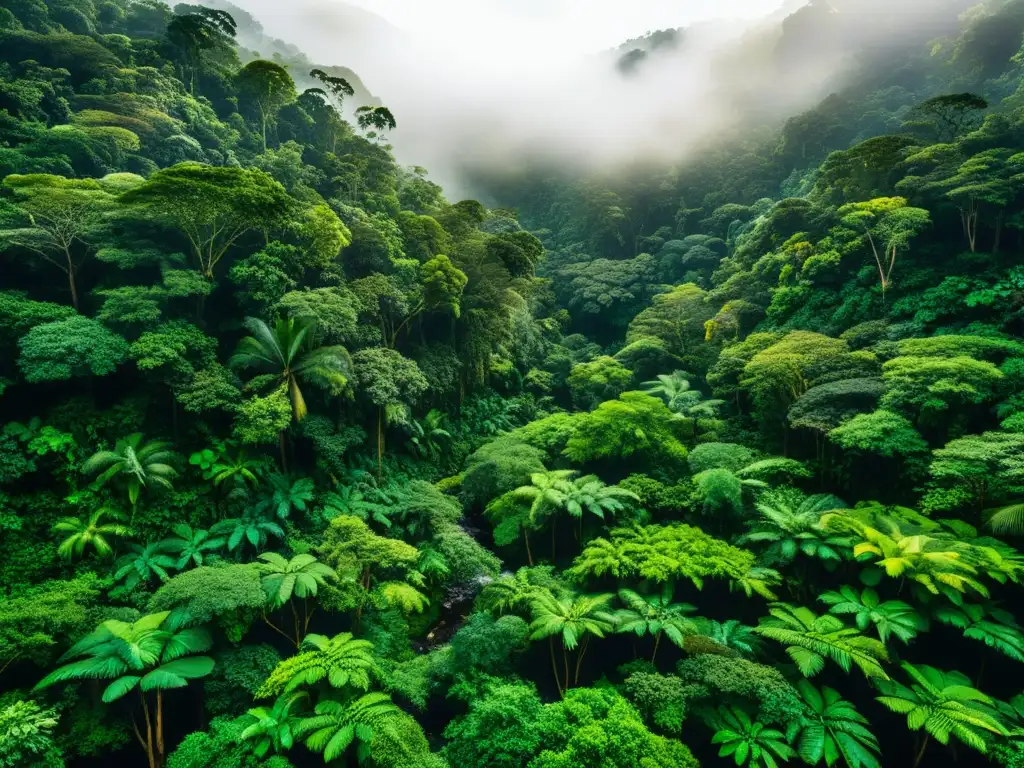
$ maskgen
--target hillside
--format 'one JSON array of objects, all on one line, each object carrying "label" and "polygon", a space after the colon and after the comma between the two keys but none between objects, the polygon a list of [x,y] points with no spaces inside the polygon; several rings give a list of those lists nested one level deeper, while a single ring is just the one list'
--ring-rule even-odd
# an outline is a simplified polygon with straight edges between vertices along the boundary
[{"label": "hillside", "polygon": [[[564,123],[517,133],[491,107],[505,92],[464,93],[465,152],[452,154],[452,136],[409,129],[391,80],[373,71],[382,41],[405,34],[374,17],[308,5],[164,5],[157,0],[14,0],[0,10],[0,767],[146,765],[150,768],[284,768],[320,765],[401,768],[835,767],[1024,765],[1024,630],[1016,618],[1024,569],[1024,187],[1024,0],[906,2],[815,0],[742,28],[715,23],[649,33],[587,62],[621,97],[611,109],[641,108],[688,71],[687,92],[606,125]],[[306,48],[291,33],[316,20],[347,25],[353,51]],[[409,147],[456,159],[435,171],[486,201],[450,197],[426,168],[401,164]],[[576,130],[580,152],[561,151]]]}]

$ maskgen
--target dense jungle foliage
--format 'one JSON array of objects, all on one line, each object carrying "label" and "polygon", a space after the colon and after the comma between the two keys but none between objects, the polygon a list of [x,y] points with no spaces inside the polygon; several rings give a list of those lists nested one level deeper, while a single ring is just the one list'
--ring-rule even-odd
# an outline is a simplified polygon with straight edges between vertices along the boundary
[{"label": "dense jungle foliage", "polygon": [[[749,46],[750,64],[787,71],[842,43],[859,68],[810,112],[727,131],[680,161],[583,176],[535,168],[479,180],[494,207],[448,200],[422,168],[397,165],[386,137],[402,121],[345,69],[315,65],[232,5],[167,7],[157,0],[2,0],[0,37],[0,766],[147,765],[151,768],[236,768],[358,764],[383,768],[548,768],[994,765],[1024,767],[1024,630],[1015,617],[1024,571],[1024,359],[1024,0],[936,3],[935,18],[884,46],[890,2],[813,1]],[[628,44],[614,68],[634,78],[687,35],[666,31]]]}]

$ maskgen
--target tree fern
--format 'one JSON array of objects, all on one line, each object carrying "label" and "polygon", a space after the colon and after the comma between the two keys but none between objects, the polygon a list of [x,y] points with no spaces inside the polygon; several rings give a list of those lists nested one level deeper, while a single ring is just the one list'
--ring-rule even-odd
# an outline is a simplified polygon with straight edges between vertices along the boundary
[{"label": "tree fern", "polygon": [[785,764],[797,754],[788,743],[783,733],[751,718],[745,711],[736,707],[721,707],[708,717],[708,726],[715,730],[711,743],[721,745],[718,753],[720,757],[732,757],[737,766],[749,765],[753,768],[776,768],[781,764]]},{"label": "tree fern", "polygon": [[[948,744],[951,735],[979,752],[987,752],[987,739],[990,734],[1003,735],[1007,733],[991,698],[971,686],[968,678],[957,672],[945,672],[926,665],[916,666],[904,661],[902,668],[911,681],[909,686],[890,680],[877,681],[877,686],[882,695],[876,699],[893,712],[907,715],[907,725],[912,730],[924,729],[928,735],[944,745]],[[920,763],[928,743],[926,738],[914,764],[915,768]]]},{"label": "tree fern", "polygon": [[373,645],[368,641],[354,638],[350,633],[342,633],[329,639],[321,635],[312,634],[305,637],[301,646],[308,649],[279,663],[257,691],[258,698],[288,693],[301,687],[314,685],[325,679],[332,687],[342,689],[349,687],[364,691],[368,690],[375,669],[373,659]]},{"label": "tree fern", "polygon": [[848,627],[838,618],[830,615],[818,616],[807,607],[798,607],[785,603],[773,603],[770,608],[771,616],[763,619],[755,631],[764,636],[786,646],[786,651],[806,677],[812,677],[823,669],[827,660],[831,659],[847,673],[854,665],[870,678],[888,679],[881,662],[888,661],[888,655],[884,645],[878,640],[866,637],[857,629]]}]

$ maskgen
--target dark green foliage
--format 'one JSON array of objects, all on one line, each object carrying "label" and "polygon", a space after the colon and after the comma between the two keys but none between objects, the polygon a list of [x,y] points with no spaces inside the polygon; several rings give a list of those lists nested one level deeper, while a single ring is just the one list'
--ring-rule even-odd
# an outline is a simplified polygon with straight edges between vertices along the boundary
[{"label": "dark green foliage", "polygon": [[[547,128],[570,140],[554,152],[544,133],[503,146],[500,125],[469,110],[479,92],[435,104],[440,130],[464,152],[439,174],[495,203],[450,202],[424,169],[397,162],[433,136],[381,102],[351,69],[318,64],[231,2],[167,7],[157,0],[8,0],[0,10],[0,667],[0,766],[147,765],[151,768],[281,768],[322,762],[394,768],[694,768],[698,762],[767,768],[799,762],[829,768],[1023,762],[1024,703],[1013,688],[1024,645],[1015,605],[1024,570],[1015,537],[1024,531],[1024,88],[1021,77],[1024,1],[933,2],[925,12],[878,0],[805,2],[715,45],[716,66],[706,67],[697,29],[655,31],[593,61],[627,89],[607,91],[598,133],[548,113]],[[698,86],[630,105],[683,52]],[[792,106],[824,84],[832,95],[798,115]]]}]

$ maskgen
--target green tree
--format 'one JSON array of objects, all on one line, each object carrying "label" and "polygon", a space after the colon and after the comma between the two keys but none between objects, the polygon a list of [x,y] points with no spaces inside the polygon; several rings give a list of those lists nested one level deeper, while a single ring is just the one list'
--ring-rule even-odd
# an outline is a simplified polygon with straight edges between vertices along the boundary
[{"label": "green tree", "polygon": [[829,591],[822,594],[818,599],[829,606],[829,612],[839,616],[852,615],[858,629],[864,631],[873,625],[881,641],[887,643],[891,634],[906,644],[927,628],[927,621],[908,603],[896,600],[881,600],[876,590],[868,586],[862,592],[848,585],[844,585],[837,591]]},{"label": "green tree", "polygon": [[50,322],[35,326],[19,340],[20,353],[18,364],[27,382],[34,384],[49,381],[62,381],[85,375],[104,376],[112,374],[128,355],[129,346],[125,339],[94,320],[79,316],[73,316],[66,319]]},{"label": "green tree", "polygon": [[[290,638],[297,648],[301,647],[303,637],[307,634],[314,608],[310,609],[309,598],[315,598],[319,588],[328,580],[337,578],[336,572],[310,554],[296,555],[289,560],[276,553],[269,552],[260,554],[259,559],[264,562],[257,565],[262,574],[261,581],[267,596],[267,605],[271,611],[283,608],[286,604],[291,606],[294,634]],[[301,619],[293,598],[302,599],[302,615]],[[266,622],[287,638],[287,633],[272,623],[264,616]]]},{"label": "green tree", "polygon": [[[530,626],[532,639],[548,639],[552,668],[560,695],[564,698],[571,685],[578,685],[583,659],[592,636],[602,638],[615,627],[615,617],[605,609],[613,596],[609,594],[594,596],[571,596],[559,599],[547,592],[541,592],[531,602],[530,608],[534,619]],[[563,675],[560,680],[556,661],[554,639],[557,635],[561,641],[563,662]],[[570,670],[569,653],[577,649],[575,671],[570,683]]]},{"label": "green tree", "polygon": [[818,765],[823,761],[827,767],[842,763],[851,768],[882,768],[879,759],[880,747],[877,739],[868,728],[869,722],[855,707],[852,703],[842,698],[838,692],[826,686],[819,690],[807,680],[799,680],[796,685],[807,708],[807,713],[796,734],[797,753],[808,765]]},{"label": "green tree", "polygon": [[786,646],[786,653],[793,659],[801,673],[807,677],[813,677],[824,668],[827,659],[831,659],[847,673],[855,665],[869,678],[889,679],[881,664],[889,658],[883,642],[864,636],[859,629],[847,627],[838,617],[829,615],[819,616],[809,609],[784,603],[773,603],[770,607],[770,616],[762,619],[755,631]]},{"label": "green tree", "polygon": [[325,679],[331,688],[343,691],[351,688],[361,692],[368,691],[376,671],[373,658],[373,644],[366,640],[356,639],[349,633],[341,633],[331,638],[315,634],[306,635],[302,644],[306,650],[279,663],[259,688],[257,698],[291,693],[305,686],[315,686]]},{"label": "green tree", "polygon": [[655,641],[651,659],[652,663],[656,657],[661,638],[663,634],[678,647],[683,648],[686,635],[697,633],[697,624],[686,615],[696,611],[696,607],[687,603],[673,603],[674,589],[671,584],[665,584],[660,594],[642,595],[628,589],[620,589],[617,596],[627,607],[614,612],[617,632],[633,632],[639,636],[650,634],[654,636]]},{"label": "green tree", "polygon": [[925,733],[912,767],[920,765],[932,738],[946,746],[951,735],[970,747],[983,753],[987,752],[987,738],[989,734],[1005,735],[1006,731],[991,698],[970,686],[970,681],[959,672],[945,672],[929,666],[902,662],[901,667],[911,681],[909,686],[888,679],[877,683],[881,696],[876,698],[888,709],[899,714],[906,714],[908,726],[913,731],[924,729]]},{"label": "green tree", "polygon": [[259,170],[246,170],[239,167],[216,167],[194,162],[185,162],[155,172],[140,186],[122,195],[121,202],[136,206],[139,214],[145,220],[153,220],[184,235],[199,271],[209,280],[214,280],[216,266],[239,240],[252,230],[271,230],[283,223],[294,205],[282,186],[269,175]]},{"label": "green tree", "polygon": [[179,553],[179,559],[175,565],[176,569],[180,570],[191,564],[197,567],[203,566],[205,558],[225,546],[226,540],[221,537],[212,536],[208,530],[194,529],[183,522],[172,527],[173,537],[164,540],[164,548],[168,551]]},{"label": "green tree", "polygon": [[906,198],[894,197],[890,198],[877,198],[871,201],[849,204],[840,208],[838,212],[846,226],[863,233],[876,263],[883,300],[890,285],[899,253],[908,249],[911,240],[918,235],[931,224],[929,211],[921,208],[908,207]]},{"label": "green tree", "polygon": [[169,553],[167,541],[150,542],[144,546],[136,544],[130,544],[131,552],[124,555],[115,563],[114,578],[118,581],[123,581],[123,592],[132,592],[139,584],[147,585],[155,578],[164,583],[169,577],[169,570],[176,567],[177,562]]},{"label": "green tree", "polygon": [[258,117],[261,131],[263,149],[267,150],[267,127],[274,124],[278,111],[286,104],[295,100],[296,95],[294,82],[284,67],[275,62],[257,59],[248,63],[237,73],[235,80],[238,90],[244,101],[249,103]]},{"label": "green tree", "polygon": [[[251,335],[241,340],[229,362],[231,368],[251,369],[259,374],[276,377],[287,390],[295,421],[302,421],[309,411],[299,383],[309,383],[336,395],[345,392],[352,374],[351,359],[343,346],[319,346],[316,341],[315,326],[311,320],[279,319],[272,330],[259,318],[246,318],[245,325]],[[279,432],[282,467],[287,467],[283,429]]]},{"label": "green tree", "polygon": [[405,357],[395,350],[379,347],[362,349],[353,356],[355,375],[360,391],[377,409],[377,441],[378,475],[382,474],[382,465],[384,446],[384,427],[388,412],[396,410],[404,412],[429,389],[429,384],[416,362]]},{"label": "green tree", "polygon": [[780,761],[785,762],[796,756],[796,752],[788,744],[784,733],[776,729],[766,727],[763,723],[751,719],[749,715],[738,707],[720,707],[709,719],[708,725],[715,730],[712,740],[712,744],[720,744],[719,757],[732,757],[738,766],[749,765],[755,768],[776,768]]},{"label": "green tree", "polygon": [[239,739],[250,744],[254,754],[262,759],[269,751],[278,754],[290,750],[295,744],[295,729],[298,724],[299,714],[294,710],[304,704],[310,695],[305,691],[295,691],[277,697],[271,707],[260,706],[249,709],[246,714],[251,720],[241,733]]},{"label": "green tree", "polygon": [[632,372],[612,357],[602,356],[590,362],[580,363],[573,366],[566,382],[572,394],[573,401],[577,408],[590,410],[602,402],[618,397],[628,388],[632,380]]},{"label": "green tree", "polygon": [[826,494],[808,496],[795,505],[792,498],[779,494],[757,504],[758,519],[752,523],[752,530],[737,540],[739,544],[755,543],[768,545],[760,557],[767,566],[788,565],[800,554],[820,560],[826,564],[837,564],[843,559],[843,553],[853,544],[848,537],[822,529],[819,524],[823,514],[834,509],[840,509],[846,506],[839,498]]},{"label": "green tree", "polygon": [[3,186],[13,192],[19,210],[27,221],[28,226],[0,231],[0,244],[19,247],[28,251],[64,272],[67,277],[72,306],[79,310],[79,296],[77,282],[78,271],[92,248],[92,243],[101,225],[102,215],[114,207],[114,196],[95,179],[71,179],[44,174],[17,175],[13,173],[4,179]]},{"label": "green tree", "polygon": [[65,559],[81,558],[90,550],[100,557],[110,557],[115,551],[111,539],[132,535],[130,529],[118,521],[123,520],[123,516],[115,510],[103,507],[81,517],[64,517],[53,526],[53,532],[66,535],[58,547],[58,554]]},{"label": "green tree", "polygon": [[[209,675],[215,666],[212,658],[196,654],[210,649],[213,640],[203,628],[186,628],[186,617],[163,612],[145,616],[133,623],[116,620],[105,621],[94,631],[73,645],[62,658],[77,659],[53,671],[36,685],[36,691],[60,683],[89,679],[112,680],[102,693],[104,703],[111,703],[137,689],[143,712],[143,727],[132,717],[133,732],[146,752],[150,768],[162,768],[166,758],[164,734],[164,695],[166,690],[186,687],[190,680]],[[155,693],[155,702],[151,704],[150,693]]]},{"label": "green tree", "polygon": [[93,454],[81,467],[84,474],[98,474],[95,482],[99,487],[115,479],[123,482],[127,486],[128,497],[134,513],[142,489],[154,485],[170,490],[173,486],[171,482],[178,474],[171,463],[176,455],[170,449],[170,443],[157,440],[146,440],[142,433],[134,433],[117,441],[113,450],[100,450]]},{"label": "green tree", "polygon": [[59,725],[56,710],[42,708],[33,700],[17,700],[0,709],[0,765],[12,768],[19,766],[35,766],[39,768],[57,768],[64,765],[63,758],[55,740],[53,731]]}]

